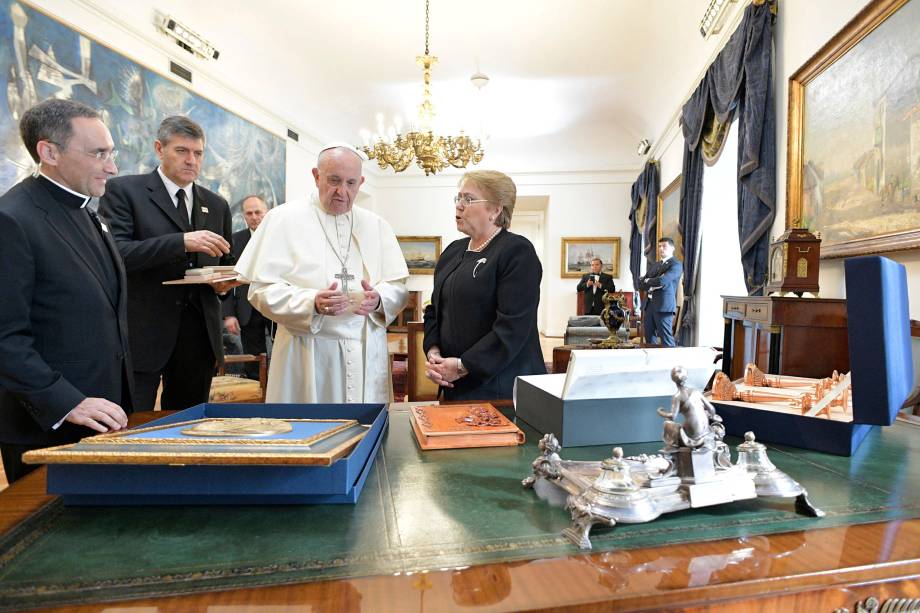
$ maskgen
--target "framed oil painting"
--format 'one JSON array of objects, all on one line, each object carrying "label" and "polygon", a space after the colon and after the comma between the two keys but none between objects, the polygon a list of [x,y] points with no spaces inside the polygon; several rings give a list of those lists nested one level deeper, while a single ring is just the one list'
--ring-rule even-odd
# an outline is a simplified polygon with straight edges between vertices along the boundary
[{"label": "framed oil painting", "polygon": [[591,270],[591,261],[596,258],[600,258],[602,262],[602,270],[617,279],[619,275],[620,245],[620,237],[563,237],[561,253],[561,278],[578,278]]},{"label": "framed oil painting", "polygon": [[920,0],[882,0],[871,3],[790,78],[786,228],[801,227],[822,233],[821,258],[827,258],[920,248],[920,74],[920,37],[916,36],[920,17]]},{"label": "framed oil painting", "polygon": [[241,209],[241,198],[253,193],[262,195],[270,208],[285,201],[285,140],[194,92],[181,83],[157,73],[108,47],[103,43],[23,2],[0,0],[0,92],[0,168],[0,194],[32,172],[33,163],[20,140],[18,122],[24,111],[48,97],[73,99],[100,110],[119,151],[117,162],[119,175],[150,173],[158,165],[154,150],[157,127],[166,116],[177,114],[186,115],[201,125],[206,133],[206,150],[198,183],[221,195],[230,203],[235,231],[245,227]]},{"label": "framed oil painting", "polygon": [[410,274],[422,274],[433,275],[441,250],[441,236],[396,236],[407,264]]},{"label": "framed oil painting", "polygon": [[684,261],[682,236],[679,230],[680,191],[682,178],[679,174],[659,195],[658,199],[656,244],[662,237],[669,237],[675,241],[675,256],[679,261]]}]

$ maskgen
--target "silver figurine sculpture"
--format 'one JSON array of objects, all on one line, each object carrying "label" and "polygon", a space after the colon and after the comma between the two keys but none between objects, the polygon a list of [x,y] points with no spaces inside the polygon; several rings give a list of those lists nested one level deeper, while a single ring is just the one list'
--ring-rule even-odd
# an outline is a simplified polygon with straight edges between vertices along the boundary
[{"label": "silver figurine sculpture", "polygon": [[809,502],[806,489],[772,464],[767,456],[766,446],[755,441],[753,432],[745,433],[745,442],[737,446],[737,461],[732,465],[729,447],[723,441],[724,427],[712,404],[699,391],[687,385],[687,370],[679,366],[672,369],[671,378],[678,387],[669,412],[659,407],[658,412],[665,420],[662,437],[665,446],[659,454],[623,457],[622,447],[614,447],[612,457],[599,462],[569,461],[560,458],[561,447],[553,433],[546,434],[539,443],[541,454],[532,464],[533,474],[522,481],[524,487],[533,488],[540,498],[569,509],[573,524],[562,533],[583,549],[591,549],[589,534],[594,525],[613,527],[618,523],[645,523],[666,513],[764,496],[795,498],[795,511],[807,516],[823,517],[824,513]]}]

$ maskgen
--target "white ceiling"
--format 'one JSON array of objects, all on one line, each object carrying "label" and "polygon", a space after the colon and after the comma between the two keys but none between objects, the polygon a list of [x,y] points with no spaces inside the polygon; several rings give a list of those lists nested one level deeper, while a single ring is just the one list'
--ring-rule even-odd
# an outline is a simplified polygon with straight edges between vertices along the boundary
[{"label": "white ceiling", "polygon": [[[444,129],[478,132],[481,124],[489,137],[482,166],[513,172],[597,171],[636,168],[644,161],[635,154],[639,139],[659,137],[714,52],[721,36],[703,41],[697,27],[709,0],[466,0],[462,2],[431,0],[431,53],[441,60],[433,70],[433,100]],[[376,130],[375,117],[382,112],[389,124],[396,113],[407,121],[421,100],[421,71],[414,62],[424,49],[424,0],[339,0],[323,2],[311,0],[233,0],[189,2],[185,0],[97,0],[93,3],[142,33],[153,32],[154,14],[168,13],[212,42],[220,52],[220,60],[201,63],[211,76],[254,101],[297,129],[322,141],[343,140],[360,143],[360,129]],[[492,79],[479,94],[468,80],[478,68]],[[736,2],[731,9],[735,14],[745,2]]]}]

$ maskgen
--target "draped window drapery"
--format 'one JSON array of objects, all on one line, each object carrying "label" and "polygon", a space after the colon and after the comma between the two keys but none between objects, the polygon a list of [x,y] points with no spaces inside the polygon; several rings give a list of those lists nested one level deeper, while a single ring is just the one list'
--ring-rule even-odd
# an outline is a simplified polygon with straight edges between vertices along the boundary
[{"label": "draped window drapery", "polygon": [[630,271],[634,287],[638,287],[638,282],[641,275],[641,263],[644,241],[647,264],[655,261],[656,257],[655,245],[657,233],[657,202],[660,189],[660,180],[657,163],[653,161],[648,161],[637,179],[633,184],[631,191],[632,204],[629,218],[631,222],[631,232],[629,244],[630,250]]},{"label": "draped window drapery", "polygon": [[721,151],[728,126],[735,115],[739,119],[738,142],[738,229],[744,275],[749,294],[758,296],[762,291],[766,276],[769,235],[775,216],[776,137],[773,92],[772,30],[776,7],[775,0],[756,0],[746,8],[741,23],[709,68],[700,84],[683,107],[681,121],[684,136],[683,173],[679,219],[685,254],[683,287],[684,292],[679,343],[683,345],[693,344],[697,317],[694,311],[698,274],[703,167],[705,163],[713,164]]}]

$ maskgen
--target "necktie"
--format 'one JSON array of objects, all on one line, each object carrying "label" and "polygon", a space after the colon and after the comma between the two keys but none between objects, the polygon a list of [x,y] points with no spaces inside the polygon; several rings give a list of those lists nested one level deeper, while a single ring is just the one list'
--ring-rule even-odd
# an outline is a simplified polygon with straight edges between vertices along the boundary
[{"label": "necktie", "polygon": [[186,197],[186,193],[184,189],[180,189],[176,192],[177,204],[177,209],[181,216],[184,221],[189,222],[189,226],[191,226],[189,213],[185,201]]}]

